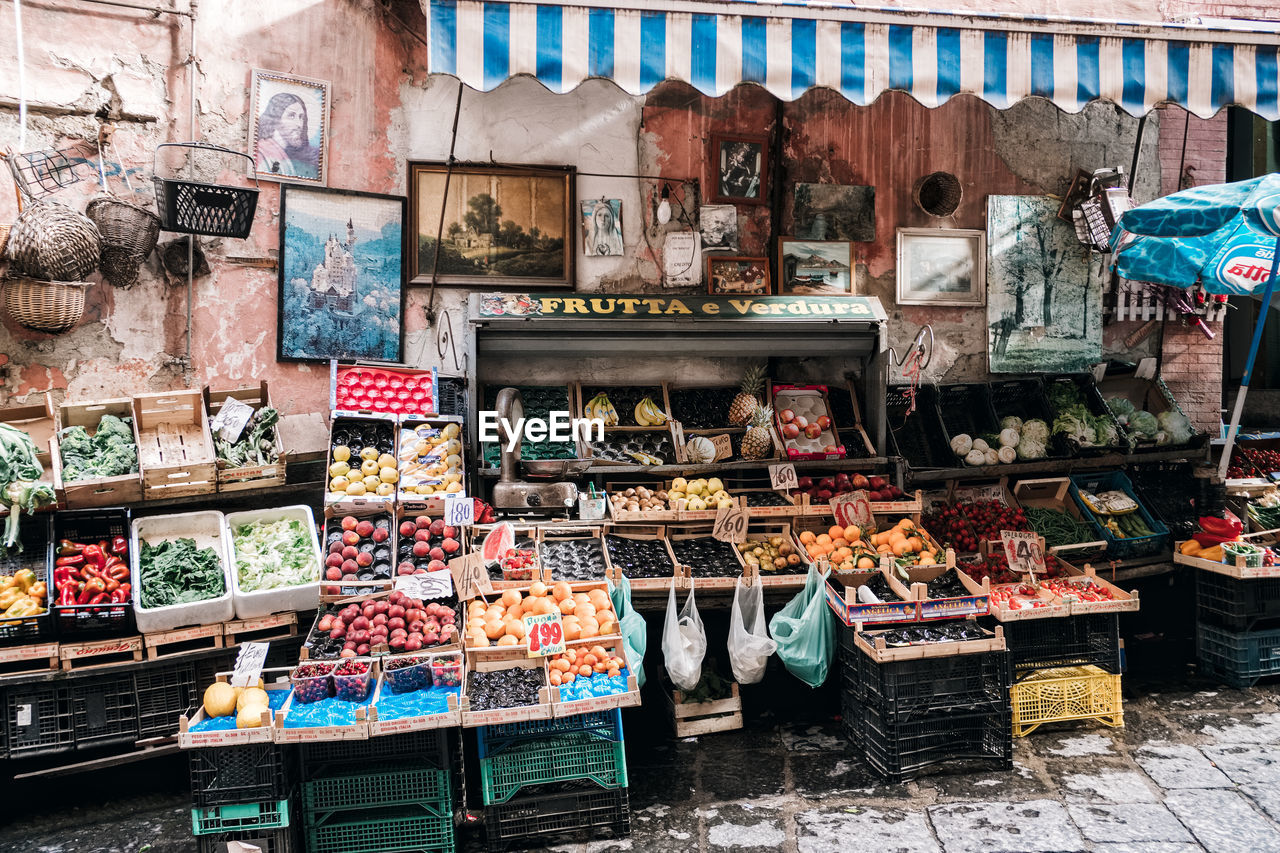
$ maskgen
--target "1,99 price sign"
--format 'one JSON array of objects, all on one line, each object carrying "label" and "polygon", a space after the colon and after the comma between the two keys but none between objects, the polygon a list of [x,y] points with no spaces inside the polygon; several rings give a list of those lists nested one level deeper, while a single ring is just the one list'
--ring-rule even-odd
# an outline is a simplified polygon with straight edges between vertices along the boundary
[{"label": "1,99 price sign", "polygon": [[1040,537],[1033,532],[1011,531],[1001,531],[1000,534],[1006,557],[1011,570],[1019,574],[1034,573],[1043,573],[1046,569]]},{"label": "1,99 price sign", "polygon": [[559,654],[566,651],[561,613],[555,613],[535,615],[524,615],[523,620],[526,636],[527,655],[532,658]]}]

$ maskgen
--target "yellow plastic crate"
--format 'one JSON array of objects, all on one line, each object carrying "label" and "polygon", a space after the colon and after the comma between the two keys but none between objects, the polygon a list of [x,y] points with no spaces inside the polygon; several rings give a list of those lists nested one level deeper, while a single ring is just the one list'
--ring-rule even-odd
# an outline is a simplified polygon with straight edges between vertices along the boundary
[{"label": "yellow plastic crate", "polygon": [[1110,727],[1123,727],[1121,675],[1106,672],[1095,665],[1044,669],[1013,685],[1010,692],[1014,737],[1025,736],[1044,723],[1077,720],[1096,720]]}]

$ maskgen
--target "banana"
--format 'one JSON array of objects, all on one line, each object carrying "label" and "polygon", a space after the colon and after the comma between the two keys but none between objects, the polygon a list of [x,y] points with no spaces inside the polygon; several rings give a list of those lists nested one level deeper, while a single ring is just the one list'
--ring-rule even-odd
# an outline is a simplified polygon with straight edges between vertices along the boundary
[{"label": "banana", "polygon": [[646,406],[647,398],[636,405],[634,413],[637,424],[641,426],[649,426],[654,425],[646,415]]},{"label": "banana", "polygon": [[669,420],[669,416],[659,408],[654,400],[650,397],[647,397],[642,400],[640,405],[644,407],[645,413],[650,426],[660,426],[665,424]]},{"label": "banana", "polygon": [[600,396],[604,419],[606,426],[617,426],[619,423],[619,418],[615,407],[603,392]]}]

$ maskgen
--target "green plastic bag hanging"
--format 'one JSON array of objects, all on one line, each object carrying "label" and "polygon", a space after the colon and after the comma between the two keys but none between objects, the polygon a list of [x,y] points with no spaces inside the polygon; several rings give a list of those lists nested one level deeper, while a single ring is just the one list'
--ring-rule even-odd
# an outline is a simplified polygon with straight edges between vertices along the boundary
[{"label": "green plastic bag hanging", "polygon": [[610,597],[615,611],[618,615],[619,630],[623,637],[628,664],[636,678],[638,687],[643,687],[645,680],[643,660],[647,647],[647,626],[645,620],[632,608],[630,582],[623,574],[620,583],[615,586],[612,580],[607,579]]},{"label": "green plastic bag hanging", "polygon": [[834,653],[835,639],[835,624],[825,600],[824,589],[825,575],[819,574],[815,566],[810,566],[804,589],[770,620],[769,630],[777,645],[777,655],[792,674],[811,687],[816,687],[825,682]]}]

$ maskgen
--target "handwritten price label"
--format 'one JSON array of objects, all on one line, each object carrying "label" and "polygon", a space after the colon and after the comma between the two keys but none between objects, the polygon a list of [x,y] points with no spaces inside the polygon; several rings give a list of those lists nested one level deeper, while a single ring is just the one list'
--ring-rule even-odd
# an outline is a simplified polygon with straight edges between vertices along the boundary
[{"label": "handwritten price label", "polygon": [[831,498],[829,503],[836,522],[843,526],[856,525],[860,527],[866,527],[874,524],[868,493],[862,490],[858,490]]},{"label": "handwritten price label", "polygon": [[477,592],[483,595],[493,594],[492,583],[480,551],[450,560],[447,567],[453,578],[454,586],[462,600],[473,598]]},{"label": "handwritten price label", "polygon": [[730,457],[733,453],[731,437],[726,434],[718,434],[709,437],[715,449],[715,454],[713,462]]},{"label": "handwritten price label", "polygon": [[470,526],[474,524],[474,503],[471,498],[463,496],[445,496],[445,523],[450,526]]},{"label": "handwritten price label", "polygon": [[526,636],[527,657],[541,657],[564,653],[565,647],[562,618],[560,612],[536,615],[524,615],[523,620]]},{"label": "handwritten price label", "polygon": [[447,598],[453,594],[452,573],[447,569],[419,574],[398,577],[395,582],[394,588],[402,591],[412,597],[425,601],[435,599]]},{"label": "handwritten price label", "polygon": [[772,489],[779,491],[788,491],[798,488],[798,479],[794,465],[787,463],[785,464],[769,465],[769,471]]},{"label": "handwritten price label", "polygon": [[1027,573],[1042,573],[1046,570],[1043,551],[1038,535],[1033,532],[1001,531],[1000,536],[1010,569],[1020,574]]},{"label": "handwritten price label", "polygon": [[256,684],[263,668],[269,647],[269,643],[259,643],[251,642],[243,644],[236,660],[231,678],[231,686],[236,687],[244,687]]},{"label": "handwritten price label", "polygon": [[749,512],[736,504],[735,507],[718,509],[713,528],[712,535],[714,539],[732,544],[738,544],[746,540],[747,529],[749,521]]}]

